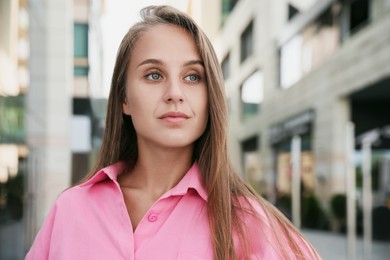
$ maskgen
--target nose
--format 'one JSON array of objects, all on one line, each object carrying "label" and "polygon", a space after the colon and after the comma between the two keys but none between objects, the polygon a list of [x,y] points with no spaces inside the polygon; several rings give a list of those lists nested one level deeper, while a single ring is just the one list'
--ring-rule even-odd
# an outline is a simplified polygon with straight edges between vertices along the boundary
[{"label": "nose", "polygon": [[167,85],[165,94],[164,99],[165,102],[168,103],[182,103],[184,100],[184,95],[183,90],[181,84],[179,80],[170,80]]}]

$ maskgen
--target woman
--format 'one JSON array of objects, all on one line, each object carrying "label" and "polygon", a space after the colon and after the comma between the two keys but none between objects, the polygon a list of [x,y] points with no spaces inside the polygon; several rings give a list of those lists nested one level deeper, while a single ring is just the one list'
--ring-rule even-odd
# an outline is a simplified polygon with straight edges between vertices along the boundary
[{"label": "woman", "polygon": [[316,252],[275,208],[257,195],[234,173],[228,159],[227,146],[227,113],[220,67],[209,40],[190,17],[170,7],[148,7],[142,11],[143,20],[131,28],[122,41],[117,56],[109,99],[105,133],[99,159],[94,169],[81,184],[65,191],[58,199],[34,243],[26,259],[266,259],[320,259]]}]

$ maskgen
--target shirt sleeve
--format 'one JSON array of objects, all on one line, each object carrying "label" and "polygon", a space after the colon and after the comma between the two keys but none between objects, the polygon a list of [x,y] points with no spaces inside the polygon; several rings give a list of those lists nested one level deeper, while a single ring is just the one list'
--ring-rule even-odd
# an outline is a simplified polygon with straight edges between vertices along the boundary
[{"label": "shirt sleeve", "polygon": [[25,258],[25,260],[45,260],[49,259],[49,254],[50,250],[52,233],[55,221],[57,210],[57,205],[54,205],[51,210],[44,223],[37,235],[34,241],[32,246],[27,254]]}]

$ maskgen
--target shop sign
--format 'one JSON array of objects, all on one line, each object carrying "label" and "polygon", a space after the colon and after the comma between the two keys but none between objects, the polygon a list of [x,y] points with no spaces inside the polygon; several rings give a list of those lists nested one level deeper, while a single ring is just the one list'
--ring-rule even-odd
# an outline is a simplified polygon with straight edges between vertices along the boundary
[{"label": "shop sign", "polygon": [[308,133],[310,130],[312,121],[314,120],[314,113],[311,109],[292,117],[285,121],[271,126],[270,131],[269,138],[272,145],[276,144],[288,138],[290,138],[296,135],[302,135]]},{"label": "shop sign", "polygon": [[356,145],[359,146],[366,140],[369,140],[372,145],[377,148],[388,149],[389,145],[388,144],[388,139],[390,139],[390,125],[386,125],[384,126],[375,128],[367,131],[361,134],[356,137]]}]

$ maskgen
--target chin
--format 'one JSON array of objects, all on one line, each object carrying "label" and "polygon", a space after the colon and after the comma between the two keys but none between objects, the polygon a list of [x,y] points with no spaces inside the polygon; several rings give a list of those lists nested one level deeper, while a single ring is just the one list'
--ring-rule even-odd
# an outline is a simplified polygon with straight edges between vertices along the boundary
[{"label": "chin", "polygon": [[172,143],[167,143],[164,145],[162,145],[168,148],[174,149],[175,148],[179,149],[182,148],[192,147],[194,143],[195,142],[170,142]]},{"label": "chin", "polygon": [[177,137],[166,137],[160,144],[165,147],[170,148],[181,148],[192,147],[197,139],[181,139]]}]

